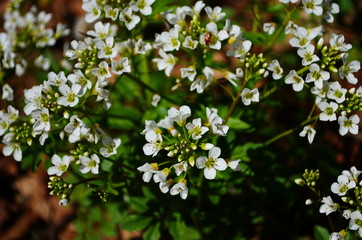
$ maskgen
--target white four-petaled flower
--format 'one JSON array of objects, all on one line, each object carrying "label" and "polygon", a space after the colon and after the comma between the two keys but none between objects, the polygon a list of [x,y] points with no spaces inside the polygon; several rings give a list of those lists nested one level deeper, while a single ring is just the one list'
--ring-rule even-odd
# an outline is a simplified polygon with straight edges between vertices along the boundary
[{"label": "white four-petaled flower", "polygon": [[204,175],[206,179],[214,179],[216,175],[216,170],[222,171],[226,169],[227,165],[224,159],[219,157],[221,154],[221,149],[218,147],[214,147],[209,150],[208,157],[202,156],[198,157],[196,161],[196,167],[200,169],[204,169]]}]

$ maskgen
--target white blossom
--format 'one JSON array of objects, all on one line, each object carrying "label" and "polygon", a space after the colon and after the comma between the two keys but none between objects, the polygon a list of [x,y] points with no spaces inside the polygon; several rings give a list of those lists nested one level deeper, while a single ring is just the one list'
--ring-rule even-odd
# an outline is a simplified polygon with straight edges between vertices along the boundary
[{"label": "white blossom", "polygon": [[88,173],[90,171],[94,174],[98,174],[99,172],[99,165],[100,161],[98,156],[96,154],[92,154],[90,158],[86,156],[80,156],[79,158],[81,165],[79,169],[80,172],[84,174]]},{"label": "white blossom", "polygon": [[73,159],[73,157],[69,156],[64,156],[61,158],[56,154],[54,154],[51,159],[51,161],[54,166],[50,167],[47,171],[49,175],[55,175],[60,176],[65,172],[66,172],[68,168],[70,163]]},{"label": "white blossom", "polygon": [[345,116],[339,116],[338,121],[339,125],[340,123],[339,132],[342,136],[348,133],[349,132],[352,134],[358,134],[359,129],[359,125],[358,124],[360,121],[359,116],[355,114],[348,118]]},{"label": "white blossom", "polygon": [[333,212],[337,211],[338,207],[338,205],[334,203],[330,196],[326,197],[323,197],[322,202],[323,203],[320,207],[319,212],[322,213],[326,213],[324,214],[328,215]]},{"label": "white blossom", "polygon": [[221,155],[221,151],[219,147],[214,147],[208,152],[208,157],[202,156],[198,157],[196,161],[196,167],[200,169],[204,169],[204,174],[205,178],[210,180],[215,178],[216,174],[216,170],[223,171],[227,168],[227,165],[224,159],[218,157]]}]

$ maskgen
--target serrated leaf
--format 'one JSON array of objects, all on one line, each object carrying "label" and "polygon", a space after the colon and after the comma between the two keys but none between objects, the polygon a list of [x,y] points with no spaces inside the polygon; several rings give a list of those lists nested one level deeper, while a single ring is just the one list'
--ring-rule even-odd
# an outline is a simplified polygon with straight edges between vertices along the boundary
[{"label": "serrated leaf", "polygon": [[130,215],[132,216],[128,216],[120,225],[121,228],[125,230],[130,231],[142,230],[146,228],[152,220],[152,218],[150,217],[145,217],[141,215]]},{"label": "serrated leaf", "polygon": [[159,240],[161,235],[160,227],[160,223],[158,222],[157,224],[153,225],[152,225],[148,228],[147,229],[144,233],[143,238],[146,240]]},{"label": "serrated leaf", "polygon": [[316,225],[314,228],[314,239],[317,240],[328,240],[330,235],[327,229],[323,227]]}]

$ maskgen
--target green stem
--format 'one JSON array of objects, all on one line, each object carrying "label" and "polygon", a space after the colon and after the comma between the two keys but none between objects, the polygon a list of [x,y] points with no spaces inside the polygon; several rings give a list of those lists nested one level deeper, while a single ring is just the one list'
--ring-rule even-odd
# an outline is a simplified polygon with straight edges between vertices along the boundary
[{"label": "green stem", "polygon": [[299,125],[298,126],[283,132],[276,136],[270,139],[264,143],[264,146],[270,145],[272,143],[278,140],[283,137],[288,135],[292,133],[298,129],[302,126],[306,125],[306,124],[315,120],[320,116],[318,115],[315,116],[311,118],[309,118],[304,121]]},{"label": "green stem", "polygon": [[267,45],[265,51],[269,51],[278,39],[282,33],[285,29],[289,22],[293,14],[298,8],[296,5],[293,10],[288,12],[283,23],[279,28]]}]

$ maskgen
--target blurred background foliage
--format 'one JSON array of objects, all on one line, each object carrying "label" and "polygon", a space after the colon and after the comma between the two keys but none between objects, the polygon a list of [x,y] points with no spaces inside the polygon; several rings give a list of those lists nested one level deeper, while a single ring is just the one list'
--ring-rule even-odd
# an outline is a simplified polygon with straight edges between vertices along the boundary
[{"label": "blurred background foliage", "polygon": [[[85,187],[76,190],[72,196],[71,204],[64,208],[58,207],[56,198],[48,196],[46,166],[37,164],[47,157],[41,154],[37,156],[29,155],[20,165],[10,158],[0,157],[0,239],[178,239],[182,240],[215,239],[328,239],[328,231],[337,230],[339,226],[330,226],[327,216],[318,213],[320,204],[316,202],[310,206],[305,205],[305,199],[316,197],[305,189],[294,184],[294,179],[301,176],[305,169],[319,169],[321,174],[319,185],[322,193],[329,194],[331,184],[342,170],[354,165],[361,170],[361,135],[340,137],[337,123],[318,123],[317,135],[312,145],[298,135],[301,129],[265,147],[260,144],[281,132],[297,127],[307,116],[314,100],[308,92],[295,93],[287,86],[283,86],[280,91],[271,96],[272,100],[263,101],[248,108],[236,109],[234,116],[229,123],[232,130],[226,139],[219,139],[218,145],[225,155],[241,159],[241,172],[224,171],[213,181],[203,181],[201,186],[191,188],[187,200],[160,193],[156,184],[144,184],[137,170],[129,173],[128,179],[123,178],[117,183],[109,182],[106,188],[111,193],[107,203],[103,203]],[[109,132],[123,140],[118,155],[126,165],[139,166],[145,162],[144,157],[133,153],[140,152],[145,138],[140,134],[146,119],[160,120],[172,103],[165,103],[156,110],[149,105],[152,94],[126,76],[119,84],[114,85],[113,105],[108,113],[93,116],[100,124],[108,126]],[[274,22],[279,24],[286,9],[275,1],[264,0],[256,1],[211,0],[204,2],[210,6],[221,6],[234,23],[238,23],[245,31],[245,37],[253,41],[253,52],[264,52],[265,48],[256,46],[266,39],[255,19],[260,18],[261,22]],[[345,35],[346,41],[353,45],[351,58],[361,61],[362,25],[362,0],[336,0],[341,10],[334,23],[327,26],[331,31]],[[83,13],[80,0],[34,0],[28,1],[53,14],[55,22],[63,22],[74,31],[65,42],[77,38],[79,29],[86,28],[80,21]],[[217,85],[210,91],[212,96],[192,94],[183,88],[169,98],[180,106],[185,98],[191,105],[212,102],[212,106],[217,107],[222,116],[226,115],[229,101],[219,94],[221,89]],[[292,69],[300,61],[286,38],[282,38],[266,53],[270,58],[277,57],[284,69]],[[16,96],[20,96],[24,88],[46,78],[47,72],[30,74],[21,79],[13,78]],[[153,88],[166,93],[174,85],[172,81],[151,81],[163,77],[163,73],[154,70],[151,75],[139,76],[142,80],[150,83]],[[64,42],[59,42],[54,52],[46,53],[54,58],[53,71],[57,70],[56,62],[62,57]],[[163,26],[151,23],[144,36],[154,38],[154,32],[161,32]],[[167,10],[167,5],[176,2],[171,0],[158,1],[153,5]],[[117,175],[118,165],[101,166]],[[179,0],[177,5],[188,5],[191,1]],[[141,70],[144,58],[135,59]],[[52,154],[52,146],[42,151]],[[221,67],[232,63],[220,61]],[[332,220],[336,225],[340,222],[331,215]],[[1,2],[1,11],[6,5],[6,1]],[[118,184],[125,184],[126,188],[120,188]],[[34,174],[29,168],[38,169]]]}]

